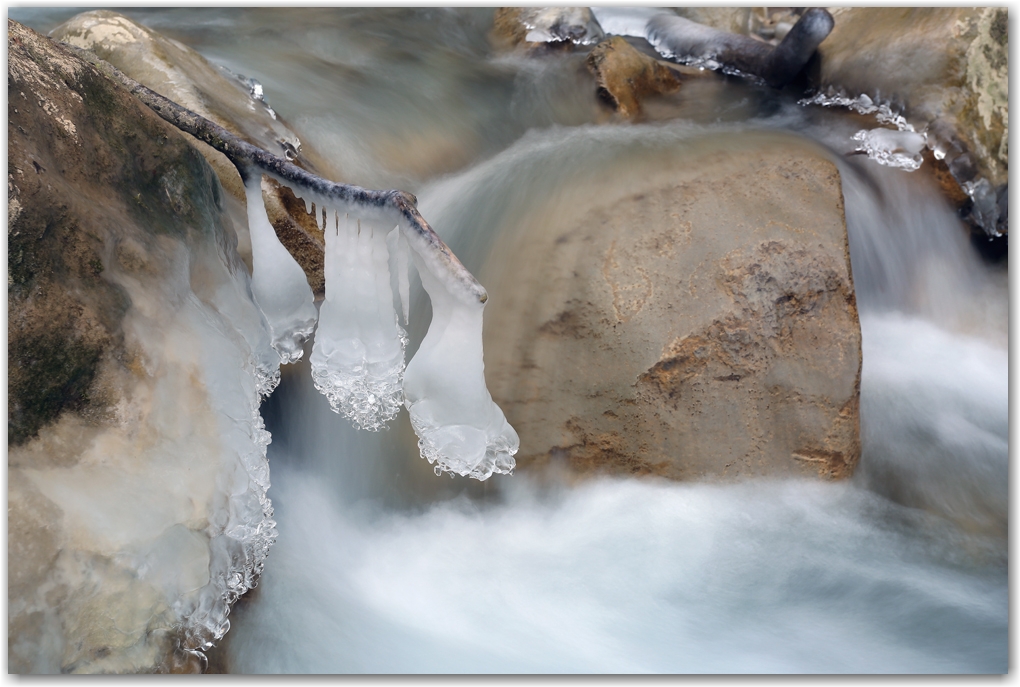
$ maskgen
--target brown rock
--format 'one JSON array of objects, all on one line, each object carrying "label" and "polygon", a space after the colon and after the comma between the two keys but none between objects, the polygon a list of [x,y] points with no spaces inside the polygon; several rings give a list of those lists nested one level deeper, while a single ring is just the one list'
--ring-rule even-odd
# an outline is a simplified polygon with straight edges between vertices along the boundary
[{"label": "brown rock", "polygon": [[527,228],[499,240],[480,275],[493,295],[486,313],[486,374],[490,391],[522,438],[518,464],[524,472],[560,458],[577,471],[660,475],[681,480],[759,475],[816,475],[836,479],[850,475],[859,458],[860,333],[850,269],[840,180],[836,168],[818,149],[790,136],[744,134],[692,140],[651,169],[606,165],[596,183],[558,189],[552,205],[536,207],[520,225]]},{"label": "brown rock", "polygon": [[680,88],[682,81],[678,71],[661,62],[639,52],[622,37],[614,36],[597,45],[588,56],[586,63],[590,71],[595,75],[598,98],[626,118],[641,114],[641,100],[648,96],[675,92]]},{"label": "brown rock", "polygon": [[312,214],[307,212],[304,201],[296,197],[290,188],[281,185],[274,180],[263,176],[262,189],[263,202],[269,219],[282,243],[295,258],[304,270],[310,286],[316,298],[325,297],[324,269],[324,237],[322,225],[322,209],[313,207]]}]

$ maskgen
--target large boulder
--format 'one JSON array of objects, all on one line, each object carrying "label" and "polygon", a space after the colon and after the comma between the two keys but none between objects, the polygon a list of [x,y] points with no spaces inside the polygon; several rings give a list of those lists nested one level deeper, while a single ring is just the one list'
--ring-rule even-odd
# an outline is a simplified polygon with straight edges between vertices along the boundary
[{"label": "large boulder", "polygon": [[[326,164],[313,150],[303,148],[299,136],[264,100],[261,85],[255,80],[235,74],[210,63],[196,51],[110,10],[96,10],[78,14],[54,29],[51,34],[54,39],[91,51],[140,83],[223,127],[240,138],[314,172]],[[314,294],[324,296],[323,259],[324,236],[314,219],[286,188],[265,178],[263,185],[263,195],[271,221],[281,241],[304,268]],[[233,164],[220,152],[189,135],[182,134],[204,156],[216,172],[222,185],[236,201],[244,202],[243,184]],[[251,268],[250,245],[243,210],[235,207],[241,254]]]},{"label": "large boulder", "polygon": [[1008,24],[1006,7],[870,7],[832,9],[836,26],[819,48],[820,60],[814,77],[819,88],[841,90],[851,97],[864,94],[876,101],[885,100],[895,103],[918,130],[928,129],[930,143],[961,186],[971,184],[970,193],[976,206],[972,219],[990,233],[1006,231],[1005,186],[1008,180]]},{"label": "large boulder", "polygon": [[521,231],[505,231],[479,275],[494,294],[485,313],[486,376],[493,396],[522,438],[518,464],[524,472],[548,463],[565,463],[578,472],[654,474],[681,480],[796,475],[841,478],[851,474],[859,458],[859,394],[861,338],[851,275],[839,173],[823,152],[799,138],[776,134],[729,134],[690,139],[651,168],[636,169],[631,164],[604,164],[595,180],[567,182],[521,221]]},{"label": "large boulder", "polygon": [[12,673],[196,671],[201,668],[201,651],[226,631],[229,605],[255,581],[275,532],[268,498],[267,436],[258,413],[258,373],[272,371],[272,350],[224,209],[222,187],[203,157],[173,128],[77,56],[15,22],[8,21],[8,669]]}]

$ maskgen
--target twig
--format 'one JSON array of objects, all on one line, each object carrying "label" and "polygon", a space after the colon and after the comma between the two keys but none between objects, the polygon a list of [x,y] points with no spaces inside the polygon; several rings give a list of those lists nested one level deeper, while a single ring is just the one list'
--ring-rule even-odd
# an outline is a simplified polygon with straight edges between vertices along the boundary
[{"label": "twig", "polygon": [[445,271],[461,289],[460,297],[479,303],[487,302],[487,294],[484,288],[465,267],[419,213],[415,196],[400,190],[370,190],[355,185],[341,184],[320,177],[239,138],[222,127],[142,85],[91,52],[66,43],[58,43],[91,64],[105,76],[121,84],[164,120],[224,154],[237,168],[243,181],[255,173],[264,173],[289,186],[295,187],[299,195],[303,190],[333,203],[335,207],[352,206],[386,216],[401,228],[411,247],[427,262]]}]

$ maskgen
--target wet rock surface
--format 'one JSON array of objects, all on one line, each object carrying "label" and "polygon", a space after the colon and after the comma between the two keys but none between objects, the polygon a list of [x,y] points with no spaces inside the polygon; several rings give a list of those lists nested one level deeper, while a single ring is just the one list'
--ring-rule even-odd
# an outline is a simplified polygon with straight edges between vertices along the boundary
[{"label": "wet rock surface", "polygon": [[[265,102],[261,86],[258,82],[213,65],[192,49],[112,11],[98,10],[80,13],[52,31],[52,38],[92,51],[140,83],[216,123],[242,139],[315,172],[315,152],[303,150],[300,138]],[[301,204],[289,203],[278,184],[267,182],[262,193],[267,206],[276,210],[270,218],[282,242],[298,260],[308,276],[310,285],[318,296],[323,295],[321,234],[317,245],[301,228],[315,223]],[[209,161],[227,192],[243,205],[244,199],[243,185],[235,167],[222,153],[186,134],[182,134]],[[242,206],[234,212],[239,234],[239,246],[243,259],[251,266],[250,245]]]},{"label": "wet rock surface", "polygon": [[517,463],[522,471],[561,461],[577,471],[659,475],[682,480],[791,475],[850,476],[859,457],[860,332],[851,277],[839,174],[817,149],[787,137],[742,135],[733,140],[711,139],[694,142],[664,166],[638,174],[606,168],[603,181],[575,196],[563,190],[555,213],[537,211],[523,232],[496,247],[492,255],[512,256],[488,263],[481,273],[494,294],[486,314],[486,373],[491,391],[522,439]]},{"label": "wet rock surface", "polygon": [[1008,230],[1005,214],[996,207],[1008,178],[1008,42],[1006,8],[873,8],[834,8],[835,27],[819,50],[820,59],[814,79],[821,88],[843,89],[851,98],[861,94],[898,105],[918,130],[929,129],[929,144],[938,152],[961,188],[969,183],[989,186],[970,193],[974,207],[966,209],[970,220],[989,233]]},{"label": "wet rock surface", "polygon": [[[226,612],[219,575],[235,574],[230,565],[252,554],[211,515],[249,517],[255,526],[265,514],[242,469],[239,491],[224,490],[223,476],[242,466],[226,446],[233,431],[255,431],[252,418],[226,420],[211,398],[244,379],[246,360],[223,358],[240,376],[212,383],[192,354],[204,355],[203,344],[225,354],[241,335],[217,314],[233,274],[244,274],[223,209],[221,187],[209,165],[176,130],[82,60],[37,33],[8,20],[8,390],[8,652],[10,673],[101,672],[199,672],[202,658],[192,651],[205,640],[203,616]],[[193,333],[204,327],[221,327],[219,337],[197,342]],[[231,504],[241,495],[255,498],[252,513]],[[241,441],[256,464],[259,445]],[[248,293],[249,314],[259,321]]]},{"label": "wet rock surface", "polygon": [[598,98],[604,103],[624,117],[633,117],[642,114],[641,101],[648,96],[677,92],[683,84],[679,69],[667,65],[636,50],[623,37],[614,36],[598,44],[587,57],[586,64],[595,77]]}]

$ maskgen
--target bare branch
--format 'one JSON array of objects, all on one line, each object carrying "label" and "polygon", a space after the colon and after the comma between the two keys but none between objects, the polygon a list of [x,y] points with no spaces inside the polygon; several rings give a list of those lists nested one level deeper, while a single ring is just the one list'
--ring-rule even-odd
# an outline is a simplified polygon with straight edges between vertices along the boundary
[{"label": "bare branch", "polygon": [[401,228],[410,245],[424,261],[446,273],[459,288],[458,296],[469,302],[484,303],[488,299],[485,289],[465,267],[419,213],[415,196],[400,190],[370,190],[355,185],[341,184],[320,177],[241,139],[215,123],[183,107],[132,79],[93,53],[66,43],[59,43],[91,64],[108,78],[122,85],[168,123],[204,142],[225,155],[237,168],[244,181],[255,173],[264,173],[289,186],[299,195],[305,194],[338,208],[348,206],[392,221]]}]

